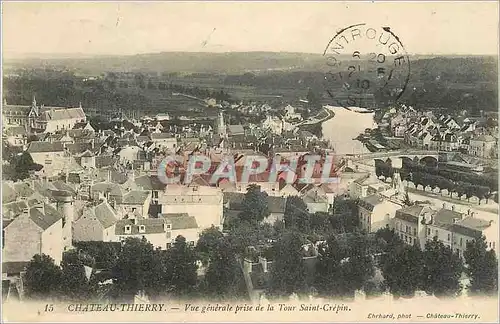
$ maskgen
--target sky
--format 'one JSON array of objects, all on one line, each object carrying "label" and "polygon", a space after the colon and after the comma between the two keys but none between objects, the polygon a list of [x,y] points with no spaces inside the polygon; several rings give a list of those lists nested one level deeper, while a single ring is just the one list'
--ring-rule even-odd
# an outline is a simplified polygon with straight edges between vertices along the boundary
[{"label": "sky", "polygon": [[3,2],[2,23],[2,41],[4,57],[8,58],[31,53],[49,54],[110,55],[124,55],[170,51],[209,52],[276,51],[322,53],[327,43],[340,28],[359,23],[388,26],[398,35],[409,54],[452,54],[497,55],[499,46],[498,1],[482,2],[383,2],[236,2],[222,1],[218,2],[93,2]]}]

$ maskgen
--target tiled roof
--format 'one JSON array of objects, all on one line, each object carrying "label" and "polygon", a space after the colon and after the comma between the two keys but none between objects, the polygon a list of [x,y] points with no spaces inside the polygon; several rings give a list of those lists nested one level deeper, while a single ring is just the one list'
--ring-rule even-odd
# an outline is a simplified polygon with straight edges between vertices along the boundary
[{"label": "tiled roof", "polygon": [[63,144],[60,142],[54,142],[54,143],[39,141],[34,141],[29,143],[27,150],[28,153],[32,153],[53,152],[63,152],[64,150]]},{"label": "tiled roof", "polygon": [[193,216],[189,216],[189,215],[185,213],[181,213],[179,214],[161,214],[161,217],[166,218],[167,222],[172,224],[172,230],[189,229],[199,228],[195,217]]},{"label": "tiled roof", "polygon": [[151,176],[143,175],[145,176],[138,177],[135,179],[135,183],[138,187],[143,189],[144,190],[156,190],[161,191],[165,189],[166,188],[166,184],[162,182],[161,181],[158,177],[159,176]]},{"label": "tiled roof", "polygon": [[115,211],[109,204],[106,200],[98,205],[93,209],[93,211],[96,217],[105,229],[108,228],[113,225],[117,222],[117,217]]},{"label": "tiled roof", "polygon": [[128,192],[124,195],[121,204],[141,205],[144,204],[149,195],[149,191],[141,191],[136,190]]},{"label": "tiled roof", "polygon": [[376,205],[377,205],[383,202],[383,198],[381,197],[377,194],[373,194],[373,195],[368,196],[360,199],[359,204],[364,208],[370,211],[372,211]]},{"label": "tiled roof", "polygon": [[406,207],[396,211],[395,218],[414,223],[417,223],[419,215],[421,214],[425,207],[426,206],[419,205],[416,205],[412,206]]},{"label": "tiled roof", "polygon": [[51,107],[45,107],[44,111],[42,111],[41,115],[41,119],[47,121],[55,120],[76,119],[80,119],[82,120],[86,118],[84,112],[82,108],[71,108]]},{"label": "tiled roof", "polygon": [[[164,224],[167,224],[169,222],[163,218],[151,218],[149,219],[139,219],[135,220],[138,224],[134,224],[134,219],[124,219],[120,220],[116,223],[115,234],[118,235],[129,235],[146,234],[165,233],[165,229]],[[130,234],[125,232],[125,227],[129,225],[131,230]],[[144,232],[139,231],[141,225],[144,226]]]},{"label": "tiled roof", "polygon": [[153,140],[164,139],[174,138],[171,134],[167,133],[152,133],[151,135],[151,139]]},{"label": "tiled roof", "polygon": [[36,207],[31,208],[29,212],[30,218],[37,225],[44,230],[48,229],[51,226],[62,218],[61,214],[55,209],[49,205],[44,203],[43,206],[43,213]]}]

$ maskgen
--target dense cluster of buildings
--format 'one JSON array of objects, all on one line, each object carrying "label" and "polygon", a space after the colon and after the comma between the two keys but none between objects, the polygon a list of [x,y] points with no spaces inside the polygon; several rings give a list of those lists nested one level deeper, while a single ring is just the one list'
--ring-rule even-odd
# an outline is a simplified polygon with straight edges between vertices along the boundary
[{"label": "dense cluster of buildings", "polygon": [[485,158],[498,158],[498,152],[497,146],[498,140],[498,124],[488,122],[488,117],[470,117],[443,115],[437,116],[431,112],[417,112],[411,107],[403,107],[398,110],[394,109],[390,111],[384,116],[383,121],[389,128],[391,133],[394,137],[403,138],[407,144],[418,149],[446,151],[460,151],[470,155]]},{"label": "dense cluster of buildings", "polygon": [[[239,214],[248,185],[254,184],[267,194],[270,215],[263,221],[270,223],[283,219],[287,197],[301,196],[309,213],[330,212],[336,196],[350,196],[359,200],[360,228],[369,233],[390,226],[408,244],[419,243],[422,247],[429,238],[436,236],[462,255],[466,242],[484,234],[491,249],[498,247],[498,224],[481,219],[469,211],[460,211],[454,207],[424,205],[406,206],[404,200],[405,187],[398,174],[390,181],[379,180],[371,173],[344,169],[344,160],[337,160],[333,172],[344,171],[336,183],[321,183],[322,161],[314,166],[311,183],[285,181],[291,172],[293,180],[303,176],[307,170],[303,162],[295,171],[280,171],[276,180],[269,178],[270,170],[251,176],[247,182],[241,183],[241,171],[248,157],[257,155],[270,158],[278,155],[285,160],[313,153],[325,156],[332,153],[327,144],[309,132],[299,130],[290,123],[302,119],[291,105],[284,109],[284,117],[269,117],[260,125],[226,125],[224,113],[220,112],[214,125],[196,123],[175,125],[167,118],[144,118],[140,120],[114,122],[98,128],[88,121],[82,108],[39,107],[34,99],[29,107],[5,105],[3,110],[4,130],[3,139],[5,144],[30,154],[34,162],[44,167],[24,181],[2,181],[3,221],[3,277],[16,279],[32,257],[40,252],[49,255],[59,264],[64,251],[71,248],[74,241],[122,242],[129,237],[145,238],[157,248],[168,249],[178,235],[184,236],[189,244],[196,245],[201,232],[213,226],[222,229],[226,220]],[[234,156],[237,182],[224,180],[212,184],[210,172],[173,184],[165,184],[158,175],[158,167],[165,156],[174,154],[184,158],[173,167],[172,172],[183,180],[186,176],[187,162],[191,155],[204,155],[211,160],[211,172],[221,164],[225,156]],[[459,130],[465,127],[441,118],[434,122],[432,117],[402,115],[391,119],[391,128],[411,142],[415,131],[433,134],[423,137],[430,140],[439,135],[445,140],[459,138]],[[488,135],[471,136],[468,144],[473,147],[475,142]],[[488,155],[489,146],[483,145],[479,155]],[[260,261],[256,261],[265,273],[269,264]],[[315,259],[305,251],[305,258]],[[443,123],[451,130],[444,132]]]}]

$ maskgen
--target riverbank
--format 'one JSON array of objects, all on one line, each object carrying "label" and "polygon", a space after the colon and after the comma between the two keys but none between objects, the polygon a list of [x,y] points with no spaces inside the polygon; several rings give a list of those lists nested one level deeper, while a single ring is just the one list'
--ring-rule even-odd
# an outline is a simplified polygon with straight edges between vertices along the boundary
[{"label": "riverbank", "polygon": [[307,126],[315,126],[315,125],[323,123],[327,121],[335,116],[335,113],[329,109],[325,107],[322,107],[322,109],[319,113],[314,116],[307,119],[295,125],[296,127]]}]

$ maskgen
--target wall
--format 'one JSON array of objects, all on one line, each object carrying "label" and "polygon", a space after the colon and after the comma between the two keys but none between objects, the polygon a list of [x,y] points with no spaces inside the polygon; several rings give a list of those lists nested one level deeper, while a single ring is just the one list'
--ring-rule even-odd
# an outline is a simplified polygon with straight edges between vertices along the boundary
[{"label": "wall", "polygon": [[42,248],[41,235],[43,230],[32,221],[27,214],[21,214],[5,228],[4,232],[5,234],[5,246],[3,250],[3,262],[26,261],[31,260],[34,255],[40,253]]},{"label": "wall", "polygon": [[63,232],[62,225],[62,219],[60,219],[42,233],[42,245],[41,249],[42,253],[51,256],[55,260],[55,264],[59,265],[62,259],[62,254],[64,250]]},{"label": "wall", "polygon": [[73,223],[73,239],[76,241],[103,241],[104,239],[103,227],[96,217],[92,215],[84,213],[78,220]]},{"label": "wall", "polygon": [[48,176],[61,172],[65,167],[68,162],[64,157],[64,152],[52,152],[34,153],[30,153],[32,158],[35,163],[43,165],[45,167],[41,170]]}]

